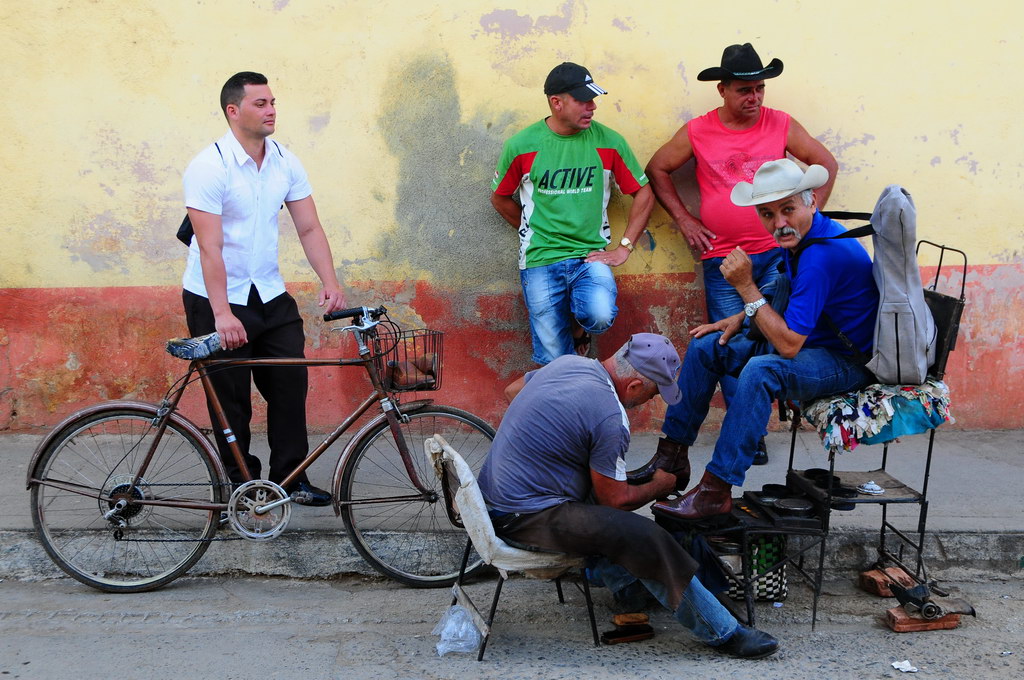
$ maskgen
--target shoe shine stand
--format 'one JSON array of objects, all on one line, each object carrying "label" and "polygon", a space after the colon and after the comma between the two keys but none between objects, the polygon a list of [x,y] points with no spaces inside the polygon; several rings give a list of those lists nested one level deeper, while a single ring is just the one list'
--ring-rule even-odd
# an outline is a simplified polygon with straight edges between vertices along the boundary
[{"label": "shoe shine stand", "polygon": [[[965,301],[966,255],[962,251],[922,240],[917,251],[925,244],[938,249],[938,263],[931,284],[925,288],[925,297],[934,319],[937,333],[936,356],[925,385],[871,385],[860,391],[826,397],[801,404],[780,401],[780,420],[791,418],[791,444],[785,491],[780,487],[775,494],[748,490],[734,500],[731,515],[686,522],[656,514],[656,521],[670,531],[695,533],[708,538],[721,537],[740,543],[741,574],[729,574],[743,590],[748,626],[755,623],[754,605],[756,584],[789,565],[813,588],[812,631],[815,627],[832,509],[849,510],[870,504],[881,507],[877,568],[896,565],[917,581],[942,594],[930,581],[923,557],[928,507],[928,487],[937,426],[948,419],[948,390],[943,382],[949,353],[954,349]],[[899,437],[928,432],[928,442],[919,491],[893,477],[886,469],[890,445]],[[815,427],[828,453],[829,469],[797,470],[793,467],[797,437],[803,417]],[[835,455],[851,451],[860,444],[883,444],[880,468],[865,472],[842,471],[839,487],[835,473]],[[774,535],[794,536],[797,541],[786,541],[790,549],[773,563],[757,570],[752,563],[751,543],[759,537]],[[956,253],[963,259],[959,298],[936,292],[945,254]],[[889,514],[889,505],[917,504],[916,526],[911,530],[897,528]],[[810,501],[810,511],[804,517],[784,513],[787,504],[774,499],[780,496]],[[871,481],[884,491],[878,495],[859,491]],[[870,411],[873,415],[865,430],[865,419],[858,422],[856,416]],[[805,557],[816,549],[817,563],[806,564]]]}]

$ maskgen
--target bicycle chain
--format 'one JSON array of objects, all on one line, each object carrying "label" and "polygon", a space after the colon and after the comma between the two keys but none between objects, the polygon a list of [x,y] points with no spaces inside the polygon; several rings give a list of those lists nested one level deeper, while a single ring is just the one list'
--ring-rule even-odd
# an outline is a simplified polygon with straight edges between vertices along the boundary
[{"label": "bicycle chain", "polygon": [[116,538],[116,535],[114,540],[121,542],[186,542],[190,543],[199,542],[215,542],[224,541],[245,540],[240,536],[219,537],[188,539],[134,539]]},{"label": "bicycle chain", "polygon": [[[124,542],[186,542],[190,543],[197,542],[211,542],[243,540],[243,537],[239,536],[216,537],[197,539],[125,539],[121,530],[115,531],[115,541]],[[146,487],[159,487],[163,486],[184,487],[233,487],[235,483],[227,482],[221,482],[219,483],[146,483]]]},{"label": "bicycle chain", "polygon": [[168,486],[181,487],[189,487],[193,486],[202,487],[214,487],[218,486],[223,487],[231,487],[235,484],[231,482],[211,483],[154,483],[144,482],[144,485],[148,487]]}]

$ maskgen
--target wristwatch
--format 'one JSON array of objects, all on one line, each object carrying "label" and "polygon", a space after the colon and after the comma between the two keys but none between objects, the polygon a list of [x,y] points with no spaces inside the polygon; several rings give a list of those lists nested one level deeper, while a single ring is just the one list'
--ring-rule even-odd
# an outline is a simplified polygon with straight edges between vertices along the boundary
[{"label": "wristwatch", "polygon": [[633,252],[634,246],[632,242],[628,238],[624,237],[620,240],[620,245],[626,248],[629,252]]},{"label": "wristwatch", "polygon": [[758,300],[744,304],[744,312],[747,317],[753,317],[759,308],[767,304],[766,298],[762,297],[758,299]]}]

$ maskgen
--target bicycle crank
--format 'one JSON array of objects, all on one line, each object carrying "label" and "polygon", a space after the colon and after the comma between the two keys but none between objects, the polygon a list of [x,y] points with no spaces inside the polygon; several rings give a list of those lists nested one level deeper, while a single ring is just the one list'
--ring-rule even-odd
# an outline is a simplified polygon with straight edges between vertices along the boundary
[{"label": "bicycle crank", "polygon": [[228,502],[227,513],[228,523],[235,532],[248,540],[259,541],[271,540],[283,532],[289,522],[291,511],[290,497],[280,485],[266,480],[252,480],[241,484],[233,492]]}]

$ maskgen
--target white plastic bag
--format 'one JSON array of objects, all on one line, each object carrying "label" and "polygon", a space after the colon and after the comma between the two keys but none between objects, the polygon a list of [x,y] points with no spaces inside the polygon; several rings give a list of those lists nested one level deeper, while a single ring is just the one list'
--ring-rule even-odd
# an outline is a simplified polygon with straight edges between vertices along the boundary
[{"label": "white plastic bag", "polygon": [[462,605],[453,605],[445,611],[440,620],[432,631],[432,635],[440,635],[441,639],[435,646],[440,657],[449,652],[473,652],[480,646],[482,635],[475,625],[469,612]]}]

